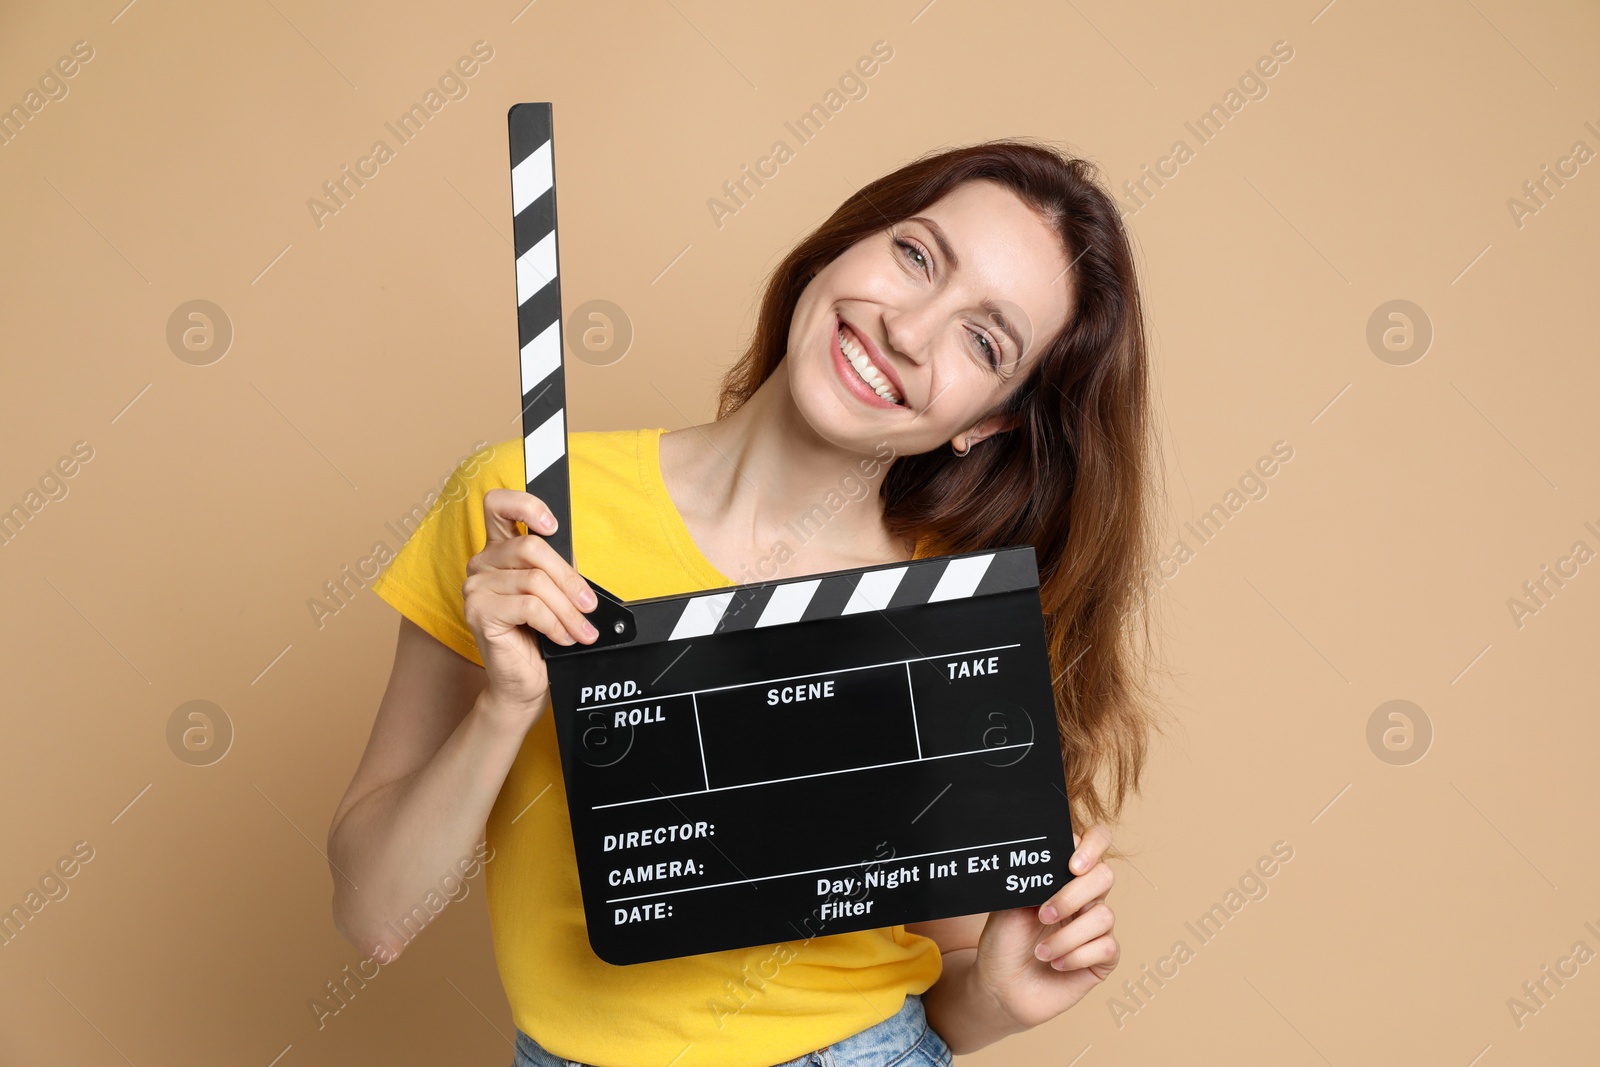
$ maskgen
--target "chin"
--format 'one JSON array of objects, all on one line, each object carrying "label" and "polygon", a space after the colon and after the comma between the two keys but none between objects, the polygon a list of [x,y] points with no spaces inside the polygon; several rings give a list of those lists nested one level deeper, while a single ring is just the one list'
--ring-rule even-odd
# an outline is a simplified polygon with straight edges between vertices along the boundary
[{"label": "chin", "polygon": [[885,438],[881,425],[876,425],[868,412],[848,396],[840,396],[832,390],[833,383],[822,375],[827,373],[825,368],[820,372],[789,376],[791,400],[799,417],[817,437],[839,448],[854,452],[871,453]]}]

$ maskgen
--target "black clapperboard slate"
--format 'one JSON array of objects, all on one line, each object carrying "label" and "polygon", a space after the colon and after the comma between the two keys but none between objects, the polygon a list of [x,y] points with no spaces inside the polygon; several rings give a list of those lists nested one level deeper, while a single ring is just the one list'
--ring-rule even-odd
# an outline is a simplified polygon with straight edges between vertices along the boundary
[{"label": "black clapperboard slate", "polygon": [[[587,616],[601,634],[593,644],[562,646],[535,632],[546,661],[589,941],[599,959],[622,965],[1043,903],[1066,883],[1073,844],[1033,548],[1026,545],[625,602],[591,581],[600,602]],[[569,563],[573,561],[550,102],[516,103],[508,110],[527,491],[549,506],[560,526],[547,540]]]}]

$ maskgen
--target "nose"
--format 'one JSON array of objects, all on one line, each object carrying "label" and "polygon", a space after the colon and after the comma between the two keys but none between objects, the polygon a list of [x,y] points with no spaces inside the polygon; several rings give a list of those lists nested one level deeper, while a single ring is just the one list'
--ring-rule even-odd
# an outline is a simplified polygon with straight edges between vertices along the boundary
[{"label": "nose", "polygon": [[908,304],[885,310],[882,316],[887,340],[894,351],[918,366],[926,362],[931,353],[933,340],[937,330],[938,310],[932,301]]}]

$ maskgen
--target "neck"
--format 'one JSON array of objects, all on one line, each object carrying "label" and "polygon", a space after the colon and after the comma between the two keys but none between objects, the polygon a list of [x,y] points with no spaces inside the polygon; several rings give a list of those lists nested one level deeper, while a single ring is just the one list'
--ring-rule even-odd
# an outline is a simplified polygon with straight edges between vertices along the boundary
[{"label": "neck", "polygon": [[[719,558],[750,560],[751,575],[728,574],[737,582],[910,558],[913,546],[891,537],[884,528],[879,492],[888,468],[886,447],[863,453],[845,449],[819,436],[800,414],[792,401],[785,359],[742,407],[727,417],[683,432],[684,484],[694,497],[683,502],[701,521],[701,530],[714,530]],[[775,569],[774,556],[788,560]]]}]

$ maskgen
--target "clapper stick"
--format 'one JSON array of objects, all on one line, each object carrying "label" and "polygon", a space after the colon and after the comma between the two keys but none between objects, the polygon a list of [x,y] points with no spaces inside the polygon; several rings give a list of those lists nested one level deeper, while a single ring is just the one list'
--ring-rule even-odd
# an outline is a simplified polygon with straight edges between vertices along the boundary
[{"label": "clapper stick", "polygon": [[[1072,831],[1033,548],[1023,545],[625,602],[596,583],[595,643],[560,646],[541,633],[589,942],[600,959],[621,965],[1042,903],[1071,878]],[[550,543],[574,565],[566,432],[551,103],[516,103],[509,112],[526,484],[559,519]]]},{"label": "clapper stick", "polygon": [[[566,405],[554,172],[552,104],[547,102],[515,104],[508,110],[518,331],[526,491],[542,500],[557,520],[557,529],[545,539],[570,564],[576,566],[571,539],[571,506],[565,418]],[[631,616],[616,596],[590,580],[600,605],[587,615],[600,634],[596,644],[609,644],[630,638],[633,632]],[[545,654],[561,646],[538,633]]]},{"label": "clapper stick", "polygon": [[568,563],[572,563],[570,488],[566,444],[562,322],[558,261],[551,103],[524,103],[513,106],[508,112],[521,379],[525,469],[528,492],[540,498],[557,518],[559,527],[546,539]]}]

